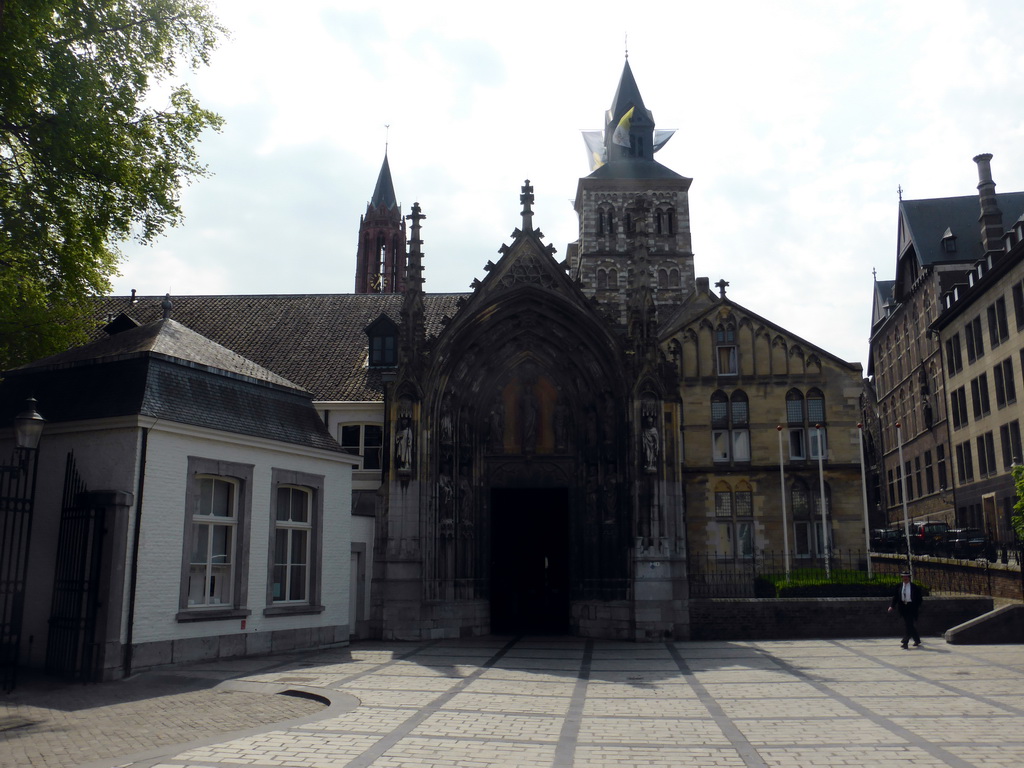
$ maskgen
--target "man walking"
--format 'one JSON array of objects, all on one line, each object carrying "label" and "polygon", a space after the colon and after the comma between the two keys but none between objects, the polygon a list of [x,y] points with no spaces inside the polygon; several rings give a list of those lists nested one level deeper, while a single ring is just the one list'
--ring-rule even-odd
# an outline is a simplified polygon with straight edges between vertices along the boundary
[{"label": "man walking", "polygon": [[895,591],[888,611],[897,610],[903,619],[905,627],[901,645],[902,649],[907,649],[909,641],[913,639],[915,647],[920,646],[921,640],[915,625],[922,600],[921,588],[911,582],[911,575],[908,570],[901,573],[902,583]]}]

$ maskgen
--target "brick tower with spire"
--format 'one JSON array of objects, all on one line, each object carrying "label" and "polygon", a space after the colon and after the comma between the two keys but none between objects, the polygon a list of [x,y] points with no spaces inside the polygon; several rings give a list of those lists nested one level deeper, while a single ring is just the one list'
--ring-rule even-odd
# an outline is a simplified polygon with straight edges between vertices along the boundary
[{"label": "brick tower with spire", "polygon": [[568,265],[571,276],[579,281],[585,294],[596,299],[624,330],[627,324],[627,304],[632,288],[640,284],[648,285],[651,299],[662,317],[667,317],[693,291],[694,271],[689,222],[688,191],[691,181],[653,159],[674,131],[656,131],[653,113],[645,106],[627,58],[610,109],[606,112],[603,130],[583,132],[591,159],[591,174],[580,179],[575,200],[579,223],[579,240],[568,247]]},{"label": "brick tower with spire", "polygon": [[372,196],[360,221],[354,293],[402,293],[405,289],[406,259],[406,234],[405,223],[395,193],[387,153],[385,157]]}]

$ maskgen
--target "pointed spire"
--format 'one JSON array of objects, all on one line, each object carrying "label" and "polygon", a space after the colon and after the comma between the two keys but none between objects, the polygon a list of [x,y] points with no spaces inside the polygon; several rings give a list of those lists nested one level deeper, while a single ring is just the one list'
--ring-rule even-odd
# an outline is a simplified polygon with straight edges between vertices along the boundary
[{"label": "pointed spire", "polygon": [[653,114],[645,107],[627,57],[611,107],[606,114],[605,137],[606,156],[609,160],[632,159],[652,159],[654,149],[654,124]]},{"label": "pointed spire", "polygon": [[528,233],[533,232],[532,218],[533,216],[532,206],[534,202],[533,188],[528,178],[521,189],[522,193],[520,199],[523,205],[522,216],[522,231]]},{"label": "pointed spire", "polygon": [[397,200],[392,180],[387,153],[385,151],[385,156],[370,203],[370,207],[377,208],[382,206],[387,210],[392,210],[397,207]]},{"label": "pointed spire", "polygon": [[422,290],[423,284],[422,247],[421,230],[421,221],[427,217],[422,214],[419,203],[415,202],[412,207],[412,213],[404,218],[412,222],[409,242],[410,246],[406,270],[406,281],[407,291]]}]

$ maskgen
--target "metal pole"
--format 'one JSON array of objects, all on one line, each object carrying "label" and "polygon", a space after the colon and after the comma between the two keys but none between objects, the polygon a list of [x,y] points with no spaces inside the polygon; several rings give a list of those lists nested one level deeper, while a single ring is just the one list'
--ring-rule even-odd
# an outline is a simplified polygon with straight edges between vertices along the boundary
[{"label": "metal pole", "polygon": [[788,535],[788,528],[786,498],[786,490],[783,460],[783,447],[782,436],[783,426],[777,426],[779,455],[780,493],[781,497],[782,519],[784,550],[784,564],[786,580],[788,581],[790,577],[790,557]]},{"label": "metal pole", "polygon": [[827,517],[825,487],[823,473],[823,461],[824,447],[822,439],[822,425],[816,424],[818,447],[818,460],[822,527],[822,532],[821,543],[825,564],[826,579],[830,579],[830,562],[829,531],[827,524]]},{"label": "metal pole", "polygon": [[863,431],[864,427],[863,423],[858,423],[859,445],[859,452],[861,476],[863,511],[865,529],[865,541],[868,579],[872,579],[872,563],[870,551],[870,526],[868,510],[868,502],[866,490],[866,479],[864,450]]},{"label": "metal pole", "polygon": [[905,540],[907,548],[908,568],[913,579],[913,562],[907,501],[906,486],[906,474],[904,470],[903,448],[902,441],[901,425],[898,421],[895,426],[897,435],[900,483],[904,523]]}]

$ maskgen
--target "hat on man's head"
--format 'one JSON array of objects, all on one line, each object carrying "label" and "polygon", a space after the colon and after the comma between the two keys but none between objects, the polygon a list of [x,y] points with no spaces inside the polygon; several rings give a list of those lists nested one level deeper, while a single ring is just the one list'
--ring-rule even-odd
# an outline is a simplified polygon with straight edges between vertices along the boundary
[{"label": "hat on man's head", "polygon": [[902,576],[910,576],[912,575],[910,571],[909,570],[905,570],[900,572],[901,577]]}]

